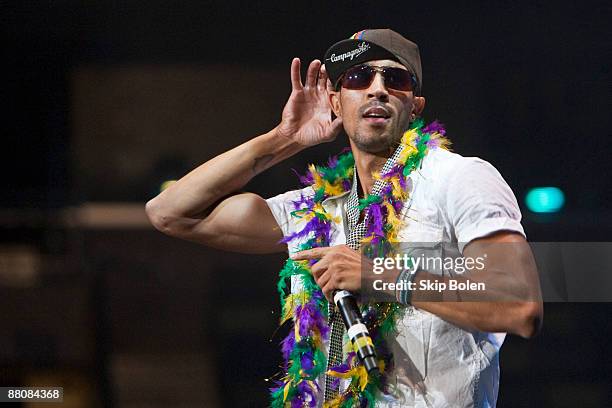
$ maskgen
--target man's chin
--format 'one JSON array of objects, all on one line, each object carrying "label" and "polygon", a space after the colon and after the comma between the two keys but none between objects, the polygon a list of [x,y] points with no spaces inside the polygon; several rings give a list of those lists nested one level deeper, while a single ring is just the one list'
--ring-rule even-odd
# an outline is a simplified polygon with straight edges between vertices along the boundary
[{"label": "man's chin", "polygon": [[365,137],[353,138],[352,140],[355,146],[361,151],[376,154],[374,153],[388,152],[394,144],[392,142],[390,137],[381,137],[381,134],[376,137],[369,138]]}]

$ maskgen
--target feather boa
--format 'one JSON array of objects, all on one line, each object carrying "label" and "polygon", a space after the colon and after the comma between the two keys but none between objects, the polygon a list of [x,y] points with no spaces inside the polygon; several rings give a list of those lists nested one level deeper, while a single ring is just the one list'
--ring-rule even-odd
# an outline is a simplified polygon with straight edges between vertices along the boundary
[{"label": "feather boa", "polygon": [[[282,311],[281,324],[291,320],[294,327],[281,342],[281,351],[283,356],[282,377],[271,390],[271,408],[290,408],[317,407],[320,388],[316,381],[319,376],[325,373],[334,377],[338,383],[341,379],[351,380],[348,388],[334,399],[325,403],[325,407],[374,407],[376,393],[389,391],[385,373],[389,372],[393,363],[391,354],[386,345],[385,338],[395,330],[395,322],[404,308],[398,303],[381,303],[362,305],[362,312],[377,352],[381,376],[369,376],[347,341],[347,358],[343,363],[325,372],[327,362],[323,348],[329,334],[327,302],[311,274],[310,267],[317,261],[295,261],[288,259],[279,274],[278,288]],[[359,201],[359,209],[367,212],[369,221],[362,245],[366,256],[384,256],[389,253],[392,243],[397,242],[397,235],[402,225],[400,214],[404,202],[408,199],[409,175],[418,168],[429,150],[439,148],[447,149],[450,143],[445,137],[445,128],[437,120],[424,127],[423,120],[417,120],[401,139],[403,149],[395,165],[385,174],[373,173],[374,178],[383,180],[387,183],[379,195],[371,195]],[[349,149],[345,149],[340,155],[330,158],[326,167],[310,165],[308,174],[299,177],[301,182],[314,188],[314,196],[303,196],[293,203],[295,210],[290,214],[304,224],[301,230],[284,238],[285,244],[298,239],[297,250],[329,246],[332,224],[340,221],[330,217],[321,204],[326,198],[350,191],[354,169],[354,159]],[[289,290],[287,283],[294,275],[302,281],[300,292],[288,294]]]}]

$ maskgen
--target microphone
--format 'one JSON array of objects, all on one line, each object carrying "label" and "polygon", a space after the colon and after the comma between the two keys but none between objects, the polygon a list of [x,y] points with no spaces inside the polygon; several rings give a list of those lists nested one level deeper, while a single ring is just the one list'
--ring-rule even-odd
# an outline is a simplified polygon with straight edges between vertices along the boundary
[{"label": "microphone", "polygon": [[370,375],[379,372],[378,367],[375,349],[367,328],[364,323],[356,301],[353,295],[349,292],[345,290],[339,290],[334,293],[334,303],[341,314],[342,319],[346,327],[348,336],[351,341],[360,361]]}]

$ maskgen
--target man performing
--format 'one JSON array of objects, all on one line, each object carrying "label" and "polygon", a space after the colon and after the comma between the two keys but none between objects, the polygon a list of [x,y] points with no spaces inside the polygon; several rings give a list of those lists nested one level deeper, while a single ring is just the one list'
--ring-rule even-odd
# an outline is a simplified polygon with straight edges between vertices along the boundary
[{"label": "man performing", "polygon": [[[193,170],[147,203],[146,212],[155,227],[166,234],[224,250],[246,253],[289,252],[290,257],[281,272],[282,322],[292,321],[293,327],[282,343],[284,370],[272,391],[272,406],[413,407],[495,407],[499,382],[498,353],[507,332],[530,338],[538,331],[543,315],[536,272],[520,221],[521,215],[513,193],[495,168],[485,161],[448,152],[444,129],[437,121],[425,126],[420,116],[424,108],[421,63],[417,45],[389,29],[364,30],[331,46],[322,61],[312,60],[302,83],[299,58],[291,62],[292,92],[283,110],[281,122],[274,129],[218,156]],[[512,284],[497,285],[496,293],[504,292],[506,285],[514,289],[501,303],[488,298],[467,302],[454,291],[446,291],[442,297],[432,296],[431,290],[418,291],[399,285],[382,290],[376,302],[360,302],[361,313],[377,355],[379,375],[368,373],[354,353],[355,331],[346,332],[336,309],[329,303],[340,290],[359,295],[370,282],[361,267],[372,263],[360,249],[387,254],[395,242],[450,243],[459,257],[476,257],[492,245],[510,244],[512,248]],[[344,128],[351,150],[329,160],[328,166],[312,166],[303,180],[309,186],[266,199],[251,193],[236,193],[253,177],[306,148],[335,139]],[[410,271],[399,268],[386,274],[388,282],[426,283],[434,277],[438,283],[449,283],[449,272],[415,267]],[[490,258],[481,274],[482,281],[502,276],[505,265]]]}]

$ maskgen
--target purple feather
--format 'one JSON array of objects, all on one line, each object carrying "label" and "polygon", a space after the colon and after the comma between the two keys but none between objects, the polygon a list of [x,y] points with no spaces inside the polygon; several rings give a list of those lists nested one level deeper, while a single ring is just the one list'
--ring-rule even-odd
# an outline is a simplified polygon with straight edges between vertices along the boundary
[{"label": "purple feather", "polygon": [[282,239],[281,242],[286,243],[291,241],[297,238],[301,238],[309,236],[312,232],[316,236],[323,237],[325,242],[329,242],[329,237],[331,229],[331,223],[327,221],[321,219],[316,216],[305,225],[303,229],[292,234]]},{"label": "purple feather", "polygon": [[426,144],[427,148],[432,149],[436,148],[440,146],[440,140],[438,139],[429,139]]},{"label": "purple feather", "polygon": [[402,190],[406,191],[407,189],[408,184],[407,183],[407,177],[403,176],[403,174],[400,174],[399,177],[399,183]]},{"label": "purple feather", "polygon": [[328,167],[336,167],[338,163],[338,156],[330,156],[328,160]]},{"label": "purple feather", "polygon": [[289,333],[281,343],[281,350],[284,360],[288,360],[291,354],[291,352],[295,345],[295,337],[294,330],[291,330]]},{"label": "purple feather", "polygon": [[424,133],[440,133],[441,135],[445,135],[446,131],[443,124],[438,121],[439,120],[435,120],[429,124],[422,129],[423,134]]},{"label": "purple feather", "polygon": [[315,292],[312,294],[311,301],[315,302],[319,302],[323,300],[324,296],[323,296],[322,292],[318,291],[319,292]]},{"label": "purple feather", "polygon": [[[308,406],[313,407],[317,406],[316,405],[316,397],[315,392],[308,382],[304,381],[302,381],[297,385],[297,389],[298,393],[302,396],[302,401],[300,402],[306,402],[307,398],[304,397],[308,396],[310,397],[309,399]],[[301,406],[297,406],[299,407],[301,408]]]},{"label": "purple feather", "polygon": [[314,203],[313,196],[305,196],[301,193],[300,199],[292,201],[294,208],[294,210],[309,209],[313,207]]},{"label": "purple feather", "polygon": [[384,225],[383,224],[382,207],[380,203],[374,203],[369,206],[368,210],[370,215],[370,227],[368,230],[370,236],[372,232],[377,235],[384,235],[383,229]]},{"label": "purple feather", "polygon": [[302,354],[300,358],[301,366],[304,370],[308,371],[312,370],[314,366],[313,361],[313,353],[310,351],[307,352]]},{"label": "purple feather", "polygon": [[320,333],[322,338],[325,340],[328,338],[329,334],[330,328],[327,322],[327,318],[323,314],[315,305],[320,304],[324,296],[321,290],[312,293],[311,299],[309,303],[313,304],[315,322],[316,326]]},{"label": "purple feather", "polygon": [[352,352],[347,353],[347,359],[346,359],[350,364],[354,364],[354,363],[356,360],[357,355],[356,354],[354,351],[350,351]]},{"label": "purple feather", "polygon": [[394,208],[396,214],[399,215],[403,207],[404,203],[400,200],[393,200],[392,204]]},{"label": "purple feather", "polygon": [[381,196],[387,196],[391,194],[392,189],[392,185],[390,184],[386,184],[381,191]]},{"label": "purple feather", "polygon": [[339,389],[340,379],[335,377],[331,380],[331,387],[335,389]]},{"label": "purple feather", "polygon": [[386,179],[389,178],[393,177],[393,176],[402,174],[403,169],[402,166],[395,164],[388,172],[381,174],[382,177]]},{"label": "purple feather", "polygon": [[307,174],[302,175],[296,170],[292,168],[292,170],[296,175],[301,183],[304,185],[311,185],[315,182],[314,181],[312,174],[309,172],[305,173]]},{"label": "purple feather", "polygon": [[299,332],[300,336],[304,336],[311,335],[313,330],[318,330],[323,338],[327,338],[329,328],[323,315],[317,307],[317,303],[315,299],[311,299],[307,304],[296,307],[296,317],[299,323]]},{"label": "purple feather", "polygon": [[347,363],[343,363],[329,368],[332,369],[330,370],[340,373],[346,373],[349,371],[351,367]]},{"label": "purple feather", "polygon": [[296,310],[296,316],[298,321],[299,327],[299,332],[300,336],[304,336],[308,335],[311,331],[314,325],[314,320],[310,310],[307,305],[300,305]]},{"label": "purple feather", "polygon": [[352,186],[352,182],[350,180],[346,179],[342,181],[342,186],[345,191],[349,191],[350,190]]}]

